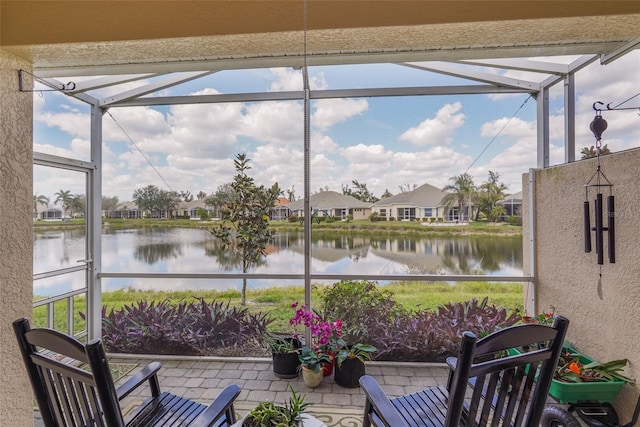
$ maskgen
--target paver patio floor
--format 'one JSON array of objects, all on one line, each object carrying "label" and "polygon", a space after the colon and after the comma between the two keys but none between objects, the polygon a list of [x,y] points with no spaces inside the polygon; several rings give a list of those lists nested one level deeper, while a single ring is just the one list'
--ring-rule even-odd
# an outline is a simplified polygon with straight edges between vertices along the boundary
[{"label": "paver patio floor", "polygon": [[[242,391],[236,402],[236,410],[239,416],[246,414],[258,402],[264,400],[283,402],[290,397],[289,386],[306,395],[306,401],[311,403],[310,412],[331,426],[347,425],[352,426],[360,425],[365,401],[364,394],[360,388],[344,388],[334,383],[332,375],[325,377],[319,387],[312,389],[305,386],[301,377],[290,379],[280,379],[273,374],[271,358],[209,358],[165,356],[113,355],[109,358],[110,364],[135,364],[135,368],[119,380],[116,385],[120,384],[152,361],[159,361],[163,364],[158,376],[162,390],[166,391],[204,403],[210,403],[228,384],[238,384]],[[446,383],[448,370],[444,364],[379,362],[369,362],[366,368],[366,373],[375,377],[389,397],[411,393],[429,387]],[[123,400],[122,405],[125,413],[149,395],[149,387],[145,385]],[[38,414],[36,413],[36,425],[38,425]]]}]

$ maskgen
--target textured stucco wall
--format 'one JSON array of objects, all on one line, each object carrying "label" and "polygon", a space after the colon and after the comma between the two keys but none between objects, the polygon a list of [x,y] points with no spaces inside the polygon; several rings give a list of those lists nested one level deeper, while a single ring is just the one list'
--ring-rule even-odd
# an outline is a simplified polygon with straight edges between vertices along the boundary
[{"label": "textured stucco wall", "polygon": [[18,89],[18,68],[30,70],[30,65],[0,50],[0,243],[0,379],[0,424],[4,426],[24,426],[33,425],[33,401],[30,387],[10,322],[20,317],[32,315],[32,249],[33,243],[32,226],[32,97],[30,93],[21,93]]},{"label": "textured stucco wall", "polygon": [[[605,232],[605,262],[600,271],[595,252],[595,239],[592,233],[593,252],[584,253],[583,216],[583,203],[585,199],[585,185],[596,171],[596,159],[586,160],[534,172],[537,285],[537,311],[547,311],[552,304],[558,312],[570,320],[568,338],[577,349],[599,361],[627,358],[631,361],[626,372],[640,381],[640,321],[639,312],[640,292],[640,149],[634,149],[601,157],[601,170],[614,186],[616,230],[616,261],[613,265],[608,262]],[[638,391],[626,385],[614,404],[625,422],[629,421]],[[524,177],[523,184],[525,206],[529,199],[528,179]],[[589,190],[592,216],[591,224],[596,223],[593,217],[595,190]],[[529,235],[528,205],[524,215],[525,224],[524,237]],[[596,290],[601,271],[602,300]],[[603,194],[608,196],[608,189],[603,189]]]}]

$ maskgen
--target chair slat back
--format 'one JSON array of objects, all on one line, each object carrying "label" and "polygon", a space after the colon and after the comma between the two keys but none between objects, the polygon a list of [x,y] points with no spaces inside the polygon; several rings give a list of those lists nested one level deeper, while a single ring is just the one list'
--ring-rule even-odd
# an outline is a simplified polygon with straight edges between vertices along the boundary
[{"label": "chair slat back", "polygon": [[45,426],[123,426],[124,423],[103,348],[97,339],[85,346],[77,340],[53,330],[40,328],[31,330],[27,319],[14,322],[14,327],[38,405],[42,415]]},{"label": "chair slat back", "polygon": [[[477,341],[474,335],[468,332],[464,333],[459,354],[449,382],[449,400],[446,426],[455,427],[461,425],[482,427],[489,426],[538,426],[561,351],[569,321],[562,317],[557,317],[552,327],[534,324],[517,325],[497,332]],[[508,354],[507,350],[527,346],[532,350],[519,354]]]}]

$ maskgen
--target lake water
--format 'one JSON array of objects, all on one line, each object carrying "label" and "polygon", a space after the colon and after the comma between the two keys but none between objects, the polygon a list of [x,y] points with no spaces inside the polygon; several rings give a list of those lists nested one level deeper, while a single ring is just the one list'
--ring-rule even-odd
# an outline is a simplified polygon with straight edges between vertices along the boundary
[{"label": "lake water", "polygon": [[[347,236],[334,232],[313,232],[311,273],[380,275],[385,274],[457,274],[522,275],[522,238],[475,236],[444,238],[405,236],[383,237],[352,233]],[[242,272],[241,266],[231,252],[222,249],[219,241],[206,230],[198,229],[163,228],[116,230],[104,228],[102,238],[102,271],[113,273],[206,273]],[[34,232],[34,274],[77,265],[77,260],[84,260],[85,230]],[[303,232],[279,233],[267,250],[268,254],[264,263],[252,269],[251,273],[276,274],[304,274],[304,247]],[[103,291],[125,288],[136,289],[239,289],[242,281],[233,279],[216,280],[103,278]],[[84,287],[84,271],[34,281],[34,294],[42,297]],[[249,287],[276,286],[302,284],[302,280],[249,280]]]}]

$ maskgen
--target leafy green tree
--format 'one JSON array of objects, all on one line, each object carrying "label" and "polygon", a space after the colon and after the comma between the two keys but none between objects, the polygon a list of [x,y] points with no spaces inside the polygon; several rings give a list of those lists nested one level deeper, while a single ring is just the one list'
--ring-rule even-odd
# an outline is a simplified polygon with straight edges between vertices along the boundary
[{"label": "leafy green tree", "polygon": [[[481,185],[479,189],[477,198],[478,212],[483,214],[491,221],[496,221],[501,216],[506,214],[506,210],[504,214],[499,213],[505,209],[497,203],[505,198],[508,187],[504,183],[500,182],[500,176],[498,172],[489,171],[489,175],[488,180]],[[498,209],[502,207],[502,210]]]},{"label": "leafy green tree", "polygon": [[385,189],[385,191],[381,196],[382,199],[388,198],[393,196],[393,194],[387,189]]},{"label": "leafy green tree", "polygon": [[[231,184],[233,191],[233,198],[223,207],[224,219],[209,231],[221,240],[224,248],[239,253],[241,260],[243,273],[247,273],[251,267],[260,263],[266,255],[266,247],[273,236],[274,231],[268,227],[269,212],[275,205],[276,199],[283,193],[276,182],[272,187],[257,186],[252,178],[246,173],[250,169],[249,160],[245,154],[237,154],[234,163],[237,174]],[[246,297],[247,279],[243,277],[241,304],[246,306]]]},{"label": "leafy green tree", "polygon": [[206,198],[207,197],[207,193],[201,190],[201,191],[198,192],[196,196],[197,200],[202,200]]},{"label": "leafy green tree", "polygon": [[417,188],[417,184],[413,184],[413,186],[412,186],[408,183],[406,183],[399,186],[400,193],[412,191],[416,189]]},{"label": "leafy green tree", "polygon": [[364,202],[376,203],[379,199],[369,192],[365,183],[361,183],[357,180],[353,180],[352,183],[353,190],[347,185],[342,185],[342,193],[353,197]]},{"label": "leafy green tree", "polygon": [[295,201],[296,199],[294,186],[293,185],[290,189],[286,189],[285,191],[287,195],[287,199],[291,202]]},{"label": "leafy green tree", "polygon": [[[183,195],[181,193],[174,191],[167,191],[160,189],[160,206],[161,210],[165,210],[169,217],[173,216],[173,211],[179,206],[183,199]],[[192,197],[189,193],[188,197]]]},{"label": "leafy green tree", "polygon": [[118,197],[116,196],[110,197],[106,196],[102,196],[101,201],[102,206],[102,210],[107,211],[113,211],[117,209],[119,202]]},{"label": "leafy green tree", "polygon": [[230,183],[226,183],[219,186],[215,193],[205,198],[204,202],[206,207],[211,207],[214,212],[214,216],[220,217],[220,209],[232,201],[234,197],[234,189]]},{"label": "leafy green tree", "polygon": [[160,209],[161,202],[161,198],[160,189],[154,185],[148,185],[148,186],[135,190],[132,196],[133,200],[142,212],[148,211],[152,211]]},{"label": "leafy green tree", "polygon": [[198,208],[196,211],[196,215],[202,220],[209,220],[209,216],[208,212],[204,209],[202,208]]},{"label": "leafy green tree", "polygon": [[[457,205],[460,219],[464,218],[465,209],[476,197],[476,189],[471,176],[467,173],[466,173],[450,178],[450,183],[442,189],[449,193],[443,198],[442,202],[446,211],[447,211]],[[470,211],[469,213],[469,218],[472,216]]]},{"label": "leafy green tree", "polygon": [[187,190],[188,191],[181,191],[180,194],[181,199],[185,201],[185,202],[189,202],[193,201],[194,197],[191,193],[191,192]]}]

